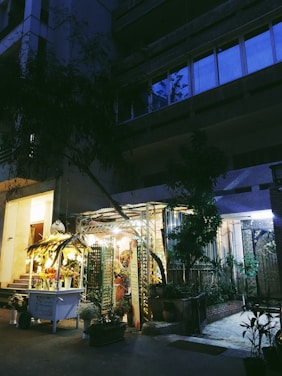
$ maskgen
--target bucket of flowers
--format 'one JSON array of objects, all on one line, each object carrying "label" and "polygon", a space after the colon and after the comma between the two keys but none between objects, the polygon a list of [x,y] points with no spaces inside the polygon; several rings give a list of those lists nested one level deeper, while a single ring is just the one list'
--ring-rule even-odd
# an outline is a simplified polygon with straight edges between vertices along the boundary
[{"label": "bucket of flowers", "polygon": [[78,314],[80,319],[83,320],[83,326],[84,324],[83,331],[83,339],[88,339],[89,337],[87,330],[88,328],[91,324],[92,319],[98,319],[100,316],[100,311],[99,307],[92,302],[81,302],[79,305],[78,310]]},{"label": "bucket of flowers", "polygon": [[9,306],[14,310],[17,311],[16,326],[18,328],[24,329],[28,329],[30,325],[31,316],[27,309],[28,309],[28,300],[27,296],[15,292],[12,296],[9,297],[8,302]]},{"label": "bucket of flowers", "polygon": [[47,268],[42,272],[39,273],[39,276],[42,280],[43,289],[47,290],[54,289],[55,289],[56,285],[57,275],[57,271],[55,268],[51,267],[50,267],[48,268]]},{"label": "bucket of flowers", "polygon": [[27,297],[19,293],[16,293],[16,292],[11,296],[9,297],[8,302],[8,303],[10,307],[18,312],[22,312],[27,311],[28,301]]},{"label": "bucket of flowers", "polygon": [[61,273],[64,281],[64,285],[65,289],[69,289],[73,283],[74,286],[76,278],[79,276],[78,266],[74,263],[71,264],[61,267]]}]

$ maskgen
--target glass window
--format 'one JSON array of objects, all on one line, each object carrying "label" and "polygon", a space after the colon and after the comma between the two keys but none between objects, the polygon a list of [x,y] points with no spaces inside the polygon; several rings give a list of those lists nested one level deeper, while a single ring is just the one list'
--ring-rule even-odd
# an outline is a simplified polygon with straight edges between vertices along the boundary
[{"label": "glass window", "polygon": [[170,74],[170,103],[174,103],[182,100],[189,97],[190,95],[189,90],[189,86],[188,67],[186,66],[179,68],[171,73]]},{"label": "glass window", "polygon": [[124,93],[123,93],[119,95],[118,102],[118,123],[128,120],[130,120],[132,116],[131,117],[131,113],[132,107],[131,100],[130,96]]},{"label": "glass window", "polygon": [[194,82],[194,90],[195,94],[199,93],[214,87],[216,86],[216,78],[215,69],[214,54],[207,56],[200,59],[196,61],[195,60],[193,64]]},{"label": "glass window", "polygon": [[280,61],[282,60],[282,22],[280,22],[273,26],[273,30],[275,45],[277,60]]},{"label": "glass window", "polygon": [[225,46],[218,49],[217,56],[218,64],[219,84],[223,84],[227,82],[231,81],[242,76],[241,60],[240,55],[240,49],[238,44],[232,44],[234,45]]},{"label": "glass window", "polygon": [[149,95],[148,89],[148,85],[146,84],[144,85],[137,86],[135,92],[134,90],[133,99],[133,116],[136,117],[147,113],[148,111],[148,93]]},{"label": "glass window", "polygon": [[270,31],[268,30],[245,41],[246,54],[247,60],[247,64],[248,74],[258,70],[273,64],[273,56],[272,52],[270,35]]},{"label": "glass window", "polygon": [[168,105],[168,81],[167,76],[162,76],[155,80],[152,84],[152,110],[156,110],[163,107]]}]

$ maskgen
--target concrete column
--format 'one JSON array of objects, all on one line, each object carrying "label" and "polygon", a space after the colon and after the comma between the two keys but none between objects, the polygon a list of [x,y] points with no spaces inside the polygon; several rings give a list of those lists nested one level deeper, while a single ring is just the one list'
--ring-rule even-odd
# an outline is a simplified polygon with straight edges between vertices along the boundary
[{"label": "concrete column", "polygon": [[282,192],[281,188],[275,187],[270,189],[270,198],[273,215],[274,215],[273,220],[275,237],[276,247],[277,259],[279,275],[280,297],[282,293]]}]

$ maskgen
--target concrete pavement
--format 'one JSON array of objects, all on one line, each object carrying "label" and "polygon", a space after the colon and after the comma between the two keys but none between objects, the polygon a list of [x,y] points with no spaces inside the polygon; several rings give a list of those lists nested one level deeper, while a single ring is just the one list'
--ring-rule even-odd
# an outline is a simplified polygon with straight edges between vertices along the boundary
[{"label": "concrete pavement", "polygon": [[[236,376],[244,374],[242,359],[246,354],[246,348],[240,346],[237,342],[229,345],[225,338],[214,338],[216,330],[209,331],[208,326],[199,337],[185,337],[173,334],[167,335],[149,336],[130,330],[126,332],[124,341],[98,348],[89,346],[88,341],[82,339],[82,321],[78,329],[75,328],[75,320],[65,320],[58,323],[56,335],[52,333],[52,325],[47,322],[42,322],[38,325],[32,325],[30,329],[24,330],[9,324],[9,310],[0,309],[0,374],[7,376],[69,376],[92,375],[115,376],[119,375],[126,376],[154,376],[186,375],[193,376],[199,375]],[[170,344],[180,338],[185,340],[226,346],[227,350],[218,355],[213,355],[180,349],[170,346]],[[268,370],[268,376],[280,374]],[[225,330],[221,325],[221,334]]]}]

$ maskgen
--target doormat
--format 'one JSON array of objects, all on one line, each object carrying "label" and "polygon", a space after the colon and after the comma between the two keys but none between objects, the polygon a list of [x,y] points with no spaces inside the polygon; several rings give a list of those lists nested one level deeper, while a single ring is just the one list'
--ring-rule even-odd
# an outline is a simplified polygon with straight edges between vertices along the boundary
[{"label": "doormat", "polygon": [[222,353],[227,350],[227,348],[219,346],[215,346],[206,344],[199,343],[186,341],[184,340],[178,340],[169,344],[169,346],[185,350],[197,352],[204,353],[212,355],[218,355]]}]

